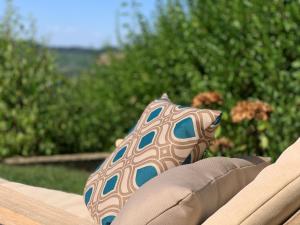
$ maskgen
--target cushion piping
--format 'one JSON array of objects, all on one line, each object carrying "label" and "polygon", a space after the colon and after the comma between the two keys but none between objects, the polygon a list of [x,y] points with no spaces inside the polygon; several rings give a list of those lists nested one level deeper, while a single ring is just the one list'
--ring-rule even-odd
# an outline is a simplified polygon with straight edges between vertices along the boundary
[{"label": "cushion piping", "polygon": [[272,201],[273,198],[281,192],[285,190],[284,189],[295,181],[299,178],[300,178],[300,174],[298,174],[298,175],[285,185],[282,188],[269,198],[267,199],[258,207],[241,221],[240,224],[244,223],[247,219],[250,219],[248,218],[252,216],[250,215],[252,215],[262,207],[268,203],[268,202]]}]

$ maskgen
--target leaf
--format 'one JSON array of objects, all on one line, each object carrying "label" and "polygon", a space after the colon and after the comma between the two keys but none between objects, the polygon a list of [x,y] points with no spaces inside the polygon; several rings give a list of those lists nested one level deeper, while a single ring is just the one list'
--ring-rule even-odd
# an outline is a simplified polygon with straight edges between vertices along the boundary
[{"label": "leaf", "polygon": [[295,60],[297,61],[293,61],[291,65],[293,66],[291,67],[298,69],[296,68],[300,68],[300,60]]},{"label": "leaf", "polygon": [[269,139],[264,135],[262,133],[259,137],[260,139],[260,144],[261,148],[266,149],[269,147]]}]

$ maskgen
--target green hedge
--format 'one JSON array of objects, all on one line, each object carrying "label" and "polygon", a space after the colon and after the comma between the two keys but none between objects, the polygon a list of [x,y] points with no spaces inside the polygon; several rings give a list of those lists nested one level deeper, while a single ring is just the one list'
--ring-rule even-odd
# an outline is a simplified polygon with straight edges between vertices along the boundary
[{"label": "green hedge", "polygon": [[[111,64],[106,66],[95,66],[88,72],[76,78],[66,80],[62,76],[58,76],[47,51],[27,42],[17,41],[12,37],[5,39],[5,33],[1,32],[0,45],[0,154],[5,156],[15,154],[45,154],[107,150],[112,149],[115,138],[122,136],[133,126],[145,106],[166,91],[172,100],[179,104],[190,105],[193,97],[200,92],[213,91],[219,92],[223,98],[223,104],[208,106],[220,109],[224,112],[221,128],[217,130],[217,138],[226,137],[233,142],[234,146],[227,150],[215,154],[232,155],[246,152],[250,154],[257,153],[277,157],[283,149],[293,142],[300,134],[300,6],[299,0],[282,1],[276,0],[264,1],[256,0],[250,1],[242,0],[220,1],[202,0],[190,1],[186,0],[176,1],[169,0],[158,4],[154,21],[149,22],[138,12],[139,33],[128,31],[128,43],[122,46],[121,56],[112,55]],[[241,100],[254,100],[256,99],[266,102],[272,106],[273,112],[267,121],[246,121],[239,123],[233,123],[230,114],[231,109]]]},{"label": "green hedge", "polygon": [[[157,15],[153,23],[148,22],[142,15],[138,15],[141,33],[129,33],[129,44],[124,46],[124,60],[116,60],[110,67],[107,76],[103,80],[103,74],[98,73],[99,80],[106,83],[107,101],[111,101],[112,108],[105,108],[109,112],[116,112],[110,117],[119,117],[120,124],[113,124],[109,127],[108,132],[115,129],[121,124],[125,130],[131,126],[138,117],[145,105],[153,99],[159,97],[163,92],[167,92],[173,101],[182,104],[190,105],[192,99],[197,93],[205,91],[217,91],[224,97],[224,104],[218,108],[224,111],[222,127],[217,133],[218,137],[227,137],[233,141],[234,147],[223,154],[232,155],[244,152],[265,154],[276,158],[283,149],[293,142],[300,133],[300,2],[295,0],[287,1],[274,0],[270,1],[224,0],[215,1],[207,0],[185,1],[174,1],[170,0],[163,4],[159,4],[156,11]],[[269,103],[273,109],[273,113],[268,121],[247,121],[237,124],[231,123],[230,110],[236,105],[238,101],[256,99]],[[251,132],[254,128],[258,132]]]},{"label": "green hedge", "polygon": [[56,143],[53,142],[53,136],[57,127],[57,119],[61,110],[57,105],[61,100],[61,93],[66,91],[63,77],[55,74],[52,57],[46,49],[36,43],[33,37],[32,29],[25,26],[20,21],[19,17],[15,12],[11,2],[12,1],[8,1],[7,10],[0,24],[0,156],[42,154],[51,154],[57,152]]}]

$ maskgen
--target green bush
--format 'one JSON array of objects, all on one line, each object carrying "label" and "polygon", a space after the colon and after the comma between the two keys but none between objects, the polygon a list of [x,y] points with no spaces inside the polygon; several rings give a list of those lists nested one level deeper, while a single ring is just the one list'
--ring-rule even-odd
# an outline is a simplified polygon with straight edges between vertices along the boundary
[{"label": "green bush", "polygon": [[[4,20],[0,27],[0,154],[4,156],[16,154],[28,155],[33,154],[47,154],[107,150],[111,150],[115,139],[122,136],[132,127],[147,104],[165,91],[175,103],[186,105],[190,105],[194,96],[200,92],[215,91],[223,96],[223,104],[207,106],[220,109],[224,112],[222,125],[217,131],[217,137],[228,137],[235,145],[229,149],[215,154],[233,155],[243,153],[257,153],[275,157],[299,136],[300,126],[300,0],[273,0],[269,1],[227,0],[214,1],[204,0],[168,0],[158,4],[155,19],[150,22],[135,9],[139,27],[128,28],[128,36],[119,53],[111,55],[108,65],[95,66],[88,72],[77,77],[65,79],[56,73],[50,54],[32,39],[17,38],[16,33],[24,33],[20,26]],[[240,123],[233,123],[230,114],[231,109],[240,101],[258,99],[271,105],[273,112],[267,121],[244,121]]]},{"label": "green bush", "polygon": [[0,156],[6,156],[10,155],[51,154],[56,150],[52,137],[55,120],[59,112],[56,108],[56,101],[58,102],[60,90],[63,85],[63,80],[56,75],[53,66],[52,58],[46,49],[36,43],[33,38],[32,28],[27,29],[20,21],[18,16],[15,12],[10,1],[8,1],[8,7],[3,20],[0,25],[0,123]]},{"label": "green bush", "polygon": [[[57,72],[55,67],[54,58],[50,51],[42,45],[37,43],[32,27],[26,27],[15,10],[11,1],[7,1],[7,8],[4,18],[0,23],[0,140],[0,158],[15,155],[48,155],[62,153],[71,153],[87,151],[97,151],[102,149],[106,150],[110,148],[114,138],[122,134],[122,126],[109,132],[112,124],[116,124],[117,117],[110,118],[113,108],[102,93],[102,87],[106,85],[98,79],[96,83],[93,79],[83,75],[78,77],[65,77]],[[103,107],[108,110],[102,110]]]},{"label": "green bush", "polygon": [[[96,73],[101,81],[105,83],[103,92],[108,92],[105,101],[111,101],[110,108],[103,109],[111,113],[111,118],[118,116],[118,124],[111,123],[106,129],[107,134],[112,131],[121,124],[125,131],[132,125],[146,104],[166,91],[174,102],[190,105],[192,99],[198,92],[209,91],[218,91],[224,97],[224,103],[220,108],[224,113],[222,127],[218,132],[217,136],[226,136],[234,142],[234,147],[225,155],[231,155],[243,152],[256,153],[257,143],[264,154],[276,158],[280,152],[299,136],[300,126],[300,2],[296,0],[286,1],[273,0],[269,1],[226,0],[214,1],[207,0],[185,1],[174,1],[170,0],[158,5],[154,22],[148,22],[141,14],[137,13],[141,32],[136,33],[129,30],[129,43],[125,45],[123,50],[124,58],[116,61],[110,66],[105,77]],[[253,125],[253,121],[233,124],[230,117],[230,110],[240,100],[259,99],[270,104],[274,110],[268,121],[258,121],[255,125],[259,132],[249,137],[249,127]]]},{"label": "green bush", "polygon": [[[107,81],[107,79],[102,79],[97,77],[85,75],[82,75],[76,78],[73,78],[68,91],[66,91],[64,100],[57,107],[62,110],[59,116],[58,116],[56,124],[62,124],[62,126],[52,130],[56,132],[53,138],[54,143],[56,143],[57,148],[60,153],[67,153],[89,151],[108,151],[113,147],[115,139],[122,136],[124,131],[124,126],[120,120],[118,114],[122,108],[122,104],[116,104],[113,100],[115,99],[113,92],[107,91],[107,85],[103,80]],[[101,77],[106,75],[105,71],[102,68]]]}]

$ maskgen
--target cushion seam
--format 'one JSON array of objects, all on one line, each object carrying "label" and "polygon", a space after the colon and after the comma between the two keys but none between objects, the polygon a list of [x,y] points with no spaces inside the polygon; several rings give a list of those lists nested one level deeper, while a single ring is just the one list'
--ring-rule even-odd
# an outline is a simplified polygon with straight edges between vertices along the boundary
[{"label": "cushion seam", "polygon": [[148,225],[154,220],[165,213],[166,212],[172,208],[173,208],[181,204],[181,202],[182,202],[187,199],[192,195],[195,193],[191,192],[189,193],[177,202],[166,209],[158,215],[153,218],[147,222],[146,221],[146,225]]},{"label": "cushion seam", "polygon": [[300,178],[300,174],[297,175],[297,176],[285,185],[282,188],[269,198],[267,199],[257,208],[250,214],[243,219],[240,223],[240,224],[244,223],[248,218],[249,220],[249,217],[259,210],[259,209],[265,205],[269,202],[281,192],[284,191],[285,188],[287,187],[299,178]]},{"label": "cushion seam", "polygon": [[233,164],[236,167],[231,169],[230,169],[225,173],[216,177],[215,178],[215,179],[209,181],[206,185],[201,188],[201,190],[194,191],[189,192],[188,194],[179,200],[174,204],[173,204],[166,209],[164,211],[157,215],[153,218],[147,222],[146,221],[146,225],[148,225],[156,218],[162,215],[166,212],[172,208],[177,207],[175,206],[179,205],[188,198],[192,195],[196,194],[202,190],[203,189],[204,189],[208,186],[215,181],[216,181],[222,178],[230,173],[235,170],[240,169],[255,167],[264,164],[268,164],[268,163],[264,161],[257,164],[252,165],[248,165],[240,167],[237,167],[237,166]]},{"label": "cushion seam", "polygon": [[[222,178],[230,173],[235,170],[238,170],[248,168],[255,167],[263,164],[267,164],[267,162],[260,162],[260,163],[252,165],[242,166],[243,167],[238,167],[235,165],[234,164],[235,168],[230,169],[223,174],[216,177],[214,177],[216,178],[211,180],[205,185],[204,185],[201,190],[202,190],[203,188],[204,189],[208,186],[215,181],[216,181]],[[198,191],[193,191],[190,193],[198,193],[200,190],[196,190]]]}]

